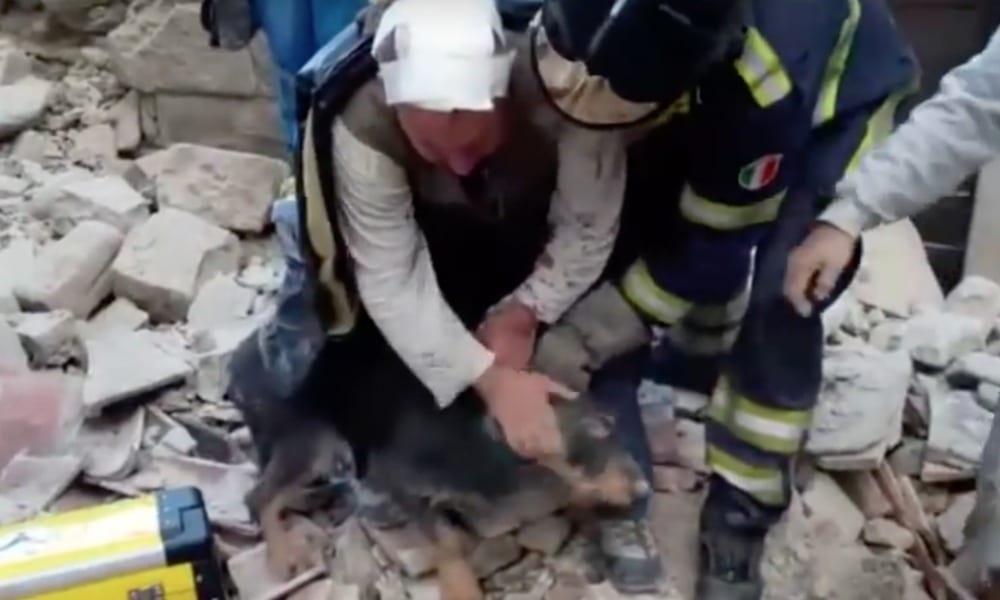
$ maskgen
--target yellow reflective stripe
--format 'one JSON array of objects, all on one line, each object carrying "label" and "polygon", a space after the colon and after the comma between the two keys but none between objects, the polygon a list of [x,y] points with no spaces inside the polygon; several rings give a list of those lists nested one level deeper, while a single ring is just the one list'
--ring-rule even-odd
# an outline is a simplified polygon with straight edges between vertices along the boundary
[{"label": "yellow reflective stripe", "polygon": [[780,506],[784,504],[785,500],[784,482],[782,472],[777,469],[750,465],[729,454],[716,446],[710,444],[707,449],[707,461],[712,472],[718,475],[736,487],[752,496],[764,504],[775,506]]},{"label": "yellow reflective stripe", "polygon": [[656,284],[648,270],[646,263],[642,260],[638,260],[628,270],[623,281],[622,290],[627,299],[647,315],[666,325],[672,325],[684,317],[691,307],[692,303],[662,289]]},{"label": "yellow reflective stripe", "polygon": [[690,222],[719,230],[733,230],[770,222],[776,219],[782,205],[786,192],[782,191],[773,196],[753,204],[741,206],[728,205],[716,202],[700,196],[694,192],[690,185],[686,185],[682,192],[680,206],[682,216]]},{"label": "yellow reflective stripe", "polygon": [[818,100],[814,111],[813,124],[818,125],[825,123],[833,118],[836,113],[836,103],[841,82],[845,71],[860,19],[862,9],[860,0],[846,0],[848,5],[848,15],[843,22],[837,43],[831,54],[826,67]]},{"label": "yellow reflective stripe", "polygon": [[792,86],[790,79],[773,49],[756,28],[750,28],[747,33],[742,55],[735,61],[735,68],[748,87],[759,106],[766,108],[781,100],[791,92]]},{"label": "yellow reflective stripe", "polygon": [[750,299],[750,277],[740,294],[728,302],[720,304],[702,304],[689,301],[662,288],[654,280],[645,261],[639,259],[627,270],[622,283],[622,293],[631,303],[647,316],[665,325],[674,325],[684,319],[705,327],[720,327],[739,324],[746,312]]},{"label": "yellow reflective stripe", "polygon": [[914,87],[910,87],[892,94],[872,115],[866,124],[864,137],[853,155],[847,167],[848,173],[857,167],[864,155],[881,143],[891,134],[895,126],[895,116],[901,102],[914,91]]},{"label": "yellow reflective stripe", "polygon": [[709,417],[724,427],[735,436],[747,443],[759,449],[780,454],[793,454],[798,451],[801,441],[810,421],[810,412],[805,410],[786,410],[763,406],[745,397],[734,393],[727,378],[723,377],[715,391],[709,411]]}]

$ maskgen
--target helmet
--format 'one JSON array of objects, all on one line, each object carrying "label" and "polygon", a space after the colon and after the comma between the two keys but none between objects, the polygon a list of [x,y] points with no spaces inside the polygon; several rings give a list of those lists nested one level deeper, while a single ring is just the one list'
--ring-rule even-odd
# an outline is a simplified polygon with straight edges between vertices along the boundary
[{"label": "helmet", "polygon": [[532,32],[532,47],[535,69],[552,102],[569,117],[585,125],[598,126],[620,126],[641,120],[676,100],[712,66],[738,48],[743,36],[745,0],[546,0]]}]

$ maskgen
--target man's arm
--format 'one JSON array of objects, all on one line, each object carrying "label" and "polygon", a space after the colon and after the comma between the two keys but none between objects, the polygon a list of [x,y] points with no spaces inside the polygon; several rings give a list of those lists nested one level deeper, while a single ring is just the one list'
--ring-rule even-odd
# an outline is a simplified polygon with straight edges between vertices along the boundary
[{"label": "man's arm", "polygon": [[395,351],[433,394],[439,406],[448,406],[459,393],[471,385],[492,365],[494,357],[465,327],[445,301],[439,288],[426,242],[414,218],[411,192],[403,169],[387,156],[364,144],[338,119],[333,130],[336,190],[340,200],[341,228],[353,260],[360,296],[368,312]]},{"label": "man's arm", "polygon": [[552,236],[532,275],[513,293],[512,299],[532,310],[539,321],[553,324],[594,283],[604,268],[613,248],[618,229],[626,178],[626,158],[624,140],[616,133],[587,130],[566,124],[559,137],[557,186],[552,199],[549,218]]},{"label": "man's arm", "polygon": [[861,160],[856,170],[846,176],[837,188],[837,200],[821,215],[821,219],[854,236],[873,226],[914,215],[931,206],[937,199],[957,187],[960,182],[994,157],[1000,156],[1000,33],[996,33],[984,51],[945,76],[936,95],[915,109],[907,122],[880,147]]}]

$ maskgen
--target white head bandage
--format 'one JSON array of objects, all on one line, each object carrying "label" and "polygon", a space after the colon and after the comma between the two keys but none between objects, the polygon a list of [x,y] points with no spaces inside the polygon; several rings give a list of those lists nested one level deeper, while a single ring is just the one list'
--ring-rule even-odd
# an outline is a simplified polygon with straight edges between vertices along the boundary
[{"label": "white head bandage", "polygon": [[379,65],[379,74],[385,88],[386,100],[390,105],[405,103],[429,110],[447,111],[458,110],[491,110],[494,106],[493,99],[506,95],[514,51],[507,47],[495,0],[394,0],[385,11],[375,33],[372,53]]}]

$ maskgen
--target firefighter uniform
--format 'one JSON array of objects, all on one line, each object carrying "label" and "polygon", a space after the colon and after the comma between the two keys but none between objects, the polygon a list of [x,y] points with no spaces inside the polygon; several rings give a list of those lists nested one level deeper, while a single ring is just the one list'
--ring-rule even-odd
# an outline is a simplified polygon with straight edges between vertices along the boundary
[{"label": "firefighter uniform", "polygon": [[[781,296],[786,258],[832,195],[835,183],[894,128],[901,101],[916,88],[917,67],[882,0],[755,0],[749,3],[743,47],[732,61],[720,63],[657,119],[653,131],[632,150],[621,243],[615,258],[622,295],[651,323],[667,331],[651,350],[634,356],[628,369],[614,364],[594,382],[620,392],[622,377],[636,390],[642,380],[710,393],[707,458],[713,474],[708,510],[730,526],[766,531],[790,501],[790,467],[805,435],[821,381],[822,325],[817,315],[803,319]],[[854,271],[841,280],[838,294]]]}]

